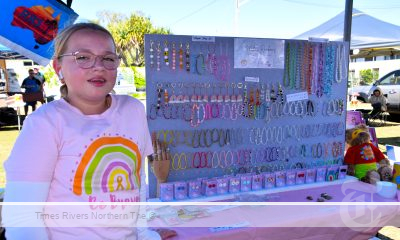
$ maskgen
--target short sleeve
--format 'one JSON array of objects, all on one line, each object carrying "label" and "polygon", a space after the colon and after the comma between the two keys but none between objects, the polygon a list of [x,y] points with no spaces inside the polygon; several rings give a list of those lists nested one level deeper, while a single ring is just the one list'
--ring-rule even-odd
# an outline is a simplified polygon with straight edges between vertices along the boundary
[{"label": "short sleeve", "polygon": [[354,154],[355,152],[353,147],[350,147],[347,151],[344,158],[344,163],[348,164],[352,164],[350,165],[354,164],[355,160]]},{"label": "short sleeve", "polygon": [[143,152],[142,156],[145,157],[149,155],[153,154],[154,150],[153,149],[152,142],[150,134],[147,120],[145,110],[144,112],[144,108],[142,108],[143,110],[142,112],[143,120],[144,144],[145,147]]},{"label": "short sleeve", "polygon": [[38,114],[35,112],[30,115],[25,119],[22,130],[13,148],[9,157],[4,165],[6,171],[7,181],[23,181],[46,182],[50,182],[52,178],[58,156],[57,136],[57,131],[54,125],[48,119],[45,115],[45,111],[39,111],[42,109],[38,109]]}]

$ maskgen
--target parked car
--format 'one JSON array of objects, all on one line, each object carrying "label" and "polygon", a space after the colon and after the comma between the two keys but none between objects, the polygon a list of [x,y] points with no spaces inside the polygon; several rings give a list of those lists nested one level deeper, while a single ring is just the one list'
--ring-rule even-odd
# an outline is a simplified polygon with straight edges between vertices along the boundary
[{"label": "parked car", "polygon": [[348,89],[349,96],[356,95],[358,100],[362,102],[368,102],[369,97],[371,96],[375,88],[379,86],[383,94],[387,97],[388,107],[388,112],[393,113],[400,113],[400,69],[391,72],[385,75],[376,81],[372,85],[362,86],[358,86]]}]

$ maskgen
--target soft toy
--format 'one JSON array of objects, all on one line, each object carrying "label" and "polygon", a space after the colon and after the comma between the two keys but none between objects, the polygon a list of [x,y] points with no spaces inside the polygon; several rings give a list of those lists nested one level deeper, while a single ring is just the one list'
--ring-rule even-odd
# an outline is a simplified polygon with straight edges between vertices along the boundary
[{"label": "soft toy", "polygon": [[392,177],[392,171],[390,167],[390,162],[382,152],[374,145],[370,141],[370,137],[368,129],[365,125],[360,125],[352,129],[346,130],[346,143],[350,146],[347,150],[344,161],[348,166],[348,174],[352,175],[365,182],[369,183],[374,184],[378,181],[391,181]]}]

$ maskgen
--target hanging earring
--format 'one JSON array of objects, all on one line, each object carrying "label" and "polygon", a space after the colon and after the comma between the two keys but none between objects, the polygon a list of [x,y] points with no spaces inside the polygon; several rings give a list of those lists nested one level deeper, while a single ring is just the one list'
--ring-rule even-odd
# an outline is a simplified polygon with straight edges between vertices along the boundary
[{"label": "hanging earring", "polygon": [[168,43],[166,39],[164,42],[164,61],[167,67],[168,65],[169,67],[169,54]]},{"label": "hanging earring", "polygon": [[171,98],[170,96],[169,103],[170,103],[172,104],[177,102],[177,98],[175,94],[175,89],[176,85],[175,83],[171,83],[172,93]]},{"label": "hanging earring", "polygon": [[233,92],[231,96],[231,102],[233,103],[237,102],[237,99],[235,94],[235,90],[236,86],[235,83],[232,83],[231,87],[232,85],[232,92]]},{"label": "hanging earring", "polygon": [[226,94],[224,98],[224,102],[229,103],[231,99],[229,95],[229,87],[228,83],[225,84],[226,90]]},{"label": "hanging earring", "polygon": [[212,90],[211,100],[210,100],[212,103],[217,102],[217,97],[215,93],[215,90],[216,86],[214,82]]},{"label": "hanging earring", "polygon": [[183,70],[183,51],[182,47],[183,49],[183,45],[184,44],[180,43],[179,52],[179,69]]},{"label": "hanging earring", "polygon": [[169,102],[169,96],[167,88],[165,88],[164,93],[164,104],[168,104]]},{"label": "hanging earring", "polygon": [[270,97],[271,101],[274,102],[275,102],[277,98],[276,99],[275,89],[274,91],[274,86],[275,85],[271,84]]},{"label": "hanging earring", "polygon": [[209,101],[207,92],[207,88],[210,88],[210,83],[206,84],[205,82],[204,86],[205,94],[204,92],[203,102],[207,103]]},{"label": "hanging earring", "polygon": [[190,47],[189,43],[186,43],[186,55],[185,53],[186,59],[186,70],[189,74],[190,72],[190,53],[189,49],[190,51]]},{"label": "hanging earring", "polygon": [[176,68],[176,51],[175,42],[172,42],[172,69],[175,70]]},{"label": "hanging earring", "polygon": [[160,110],[161,106],[161,94],[163,90],[162,89],[162,85],[161,83],[157,85],[157,102],[156,109],[159,110]]},{"label": "hanging earring", "polygon": [[58,74],[59,80],[63,82],[64,77],[63,76],[61,69]]},{"label": "hanging earring", "polygon": [[154,68],[154,48],[153,50],[154,41],[152,40],[150,40],[150,50],[149,48],[150,54],[150,67],[153,68]]},{"label": "hanging earring", "polygon": [[160,41],[158,41],[157,48],[157,71],[160,71],[161,64],[160,60],[161,56],[161,48],[160,44],[161,45]]}]

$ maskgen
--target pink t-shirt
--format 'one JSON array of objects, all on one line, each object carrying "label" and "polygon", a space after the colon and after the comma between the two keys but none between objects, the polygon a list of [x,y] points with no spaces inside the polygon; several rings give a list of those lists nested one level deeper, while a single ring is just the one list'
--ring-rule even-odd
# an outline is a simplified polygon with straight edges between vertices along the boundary
[{"label": "pink t-shirt", "polygon": [[[47,202],[134,202],[145,201],[145,178],[144,165],[145,157],[153,153],[144,107],[138,100],[128,96],[113,96],[110,108],[100,115],[84,115],[76,108],[72,106],[63,99],[46,104],[33,113],[25,120],[23,128],[5,165],[8,181],[50,182],[50,187],[47,198]],[[59,213],[58,219],[44,219],[49,231],[50,239],[108,239],[130,239],[134,235],[134,228],[97,228],[94,230],[84,225],[89,222],[96,226],[95,222],[99,213],[105,218],[100,221],[100,227],[102,223],[111,223],[105,214],[124,213],[125,208],[120,206],[116,207],[90,205],[92,206],[60,206],[64,209],[46,207],[43,213]],[[69,224],[73,225],[82,220],[82,228],[69,228],[64,226]],[[52,228],[57,224],[63,228]],[[25,201],[29,201],[28,195]]]}]

